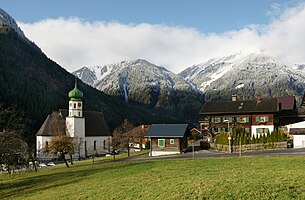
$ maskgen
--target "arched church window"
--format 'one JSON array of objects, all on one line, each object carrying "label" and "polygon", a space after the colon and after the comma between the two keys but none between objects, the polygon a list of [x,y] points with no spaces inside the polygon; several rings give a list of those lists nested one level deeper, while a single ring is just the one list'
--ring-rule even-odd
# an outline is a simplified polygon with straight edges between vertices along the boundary
[{"label": "arched church window", "polygon": [[94,150],[96,150],[96,139],[94,142]]}]

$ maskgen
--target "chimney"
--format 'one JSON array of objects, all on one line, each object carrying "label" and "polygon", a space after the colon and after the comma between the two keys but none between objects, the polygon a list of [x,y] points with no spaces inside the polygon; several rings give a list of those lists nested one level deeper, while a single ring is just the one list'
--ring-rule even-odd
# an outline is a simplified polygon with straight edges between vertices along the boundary
[{"label": "chimney", "polygon": [[237,101],[237,95],[232,95],[232,101]]}]

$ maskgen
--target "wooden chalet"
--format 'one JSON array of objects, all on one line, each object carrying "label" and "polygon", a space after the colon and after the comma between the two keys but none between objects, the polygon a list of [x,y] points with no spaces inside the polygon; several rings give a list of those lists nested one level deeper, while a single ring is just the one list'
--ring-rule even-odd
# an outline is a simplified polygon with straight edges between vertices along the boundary
[{"label": "wooden chalet", "polygon": [[190,134],[190,131],[188,127],[188,124],[152,124],[146,135],[147,139],[148,137],[151,142],[150,156],[155,156],[181,153],[186,150],[188,146],[188,142],[187,139]]},{"label": "wooden chalet", "polygon": [[279,97],[262,99],[259,95],[256,99],[238,101],[236,95],[232,96],[232,101],[222,102],[205,102],[200,112],[202,119],[200,122],[201,130],[204,134],[210,133],[214,135],[223,131],[232,133],[234,127],[239,126],[244,131],[254,136],[258,137],[262,134],[276,130],[279,127],[288,124],[290,120],[297,116],[296,105],[295,98],[291,96],[287,97]]}]

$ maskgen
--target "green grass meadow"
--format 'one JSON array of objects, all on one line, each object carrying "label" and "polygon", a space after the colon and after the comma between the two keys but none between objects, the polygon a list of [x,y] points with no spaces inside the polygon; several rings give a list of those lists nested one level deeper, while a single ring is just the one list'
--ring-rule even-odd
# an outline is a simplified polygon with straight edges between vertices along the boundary
[{"label": "green grass meadow", "polygon": [[231,158],[191,159],[162,160],[158,161],[134,162],[106,162],[84,166],[76,165],[69,168],[49,168],[36,172],[28,172],[14,175],[13,178],[6,174],[0,175],[0,198],[3,199],[305,199],[305,157],[253,157]]}]

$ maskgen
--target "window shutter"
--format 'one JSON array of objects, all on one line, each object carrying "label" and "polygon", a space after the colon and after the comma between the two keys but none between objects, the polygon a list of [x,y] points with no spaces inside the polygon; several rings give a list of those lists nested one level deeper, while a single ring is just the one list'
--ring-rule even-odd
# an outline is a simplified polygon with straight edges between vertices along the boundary
[{"label": "window shutter", "polygon": [[259,118],[260,117],[256,116],[256,120],[254,121],[259,122]]},{"label": "window shutter", "polygon": [[240,123],[240,117],[237,117],[237,123]]},{"label": "window shutter", "polygon": [[249,120],[249,117],[246,117],[246,121],[248,124]]},{"label": "window shutter", "polygon": [[245,132],[248,133],[250,132],[250,129],[249,128],[245,128]]},{"label": "window shutter", "polygon": [[161,147],[165,147],[165,139],[158,139],[158,146]]},{"label": "window shutter", "polygon": [[267,115],[265,118],[266,122],[270,121],[269,120],[269,117]]},{"label": "window shutter", "polygon": [[232,117],[229,117],[229,122],[232,123]]},{"label": "window shutter", "polygon": [[214,123],[214,118],[211,118],[212,123]]},{"label": "window shutter", "polygon": [[211,129],[212,133],[216,132],[215,131],[214,128]]},{"label": "window shutter", "polygon": [[218,132],[221,132],[221,128],[218,128]]},{"label": "window shutter", "polygon": [[230,130],[231,134],[233,132],[231,127]]}]

